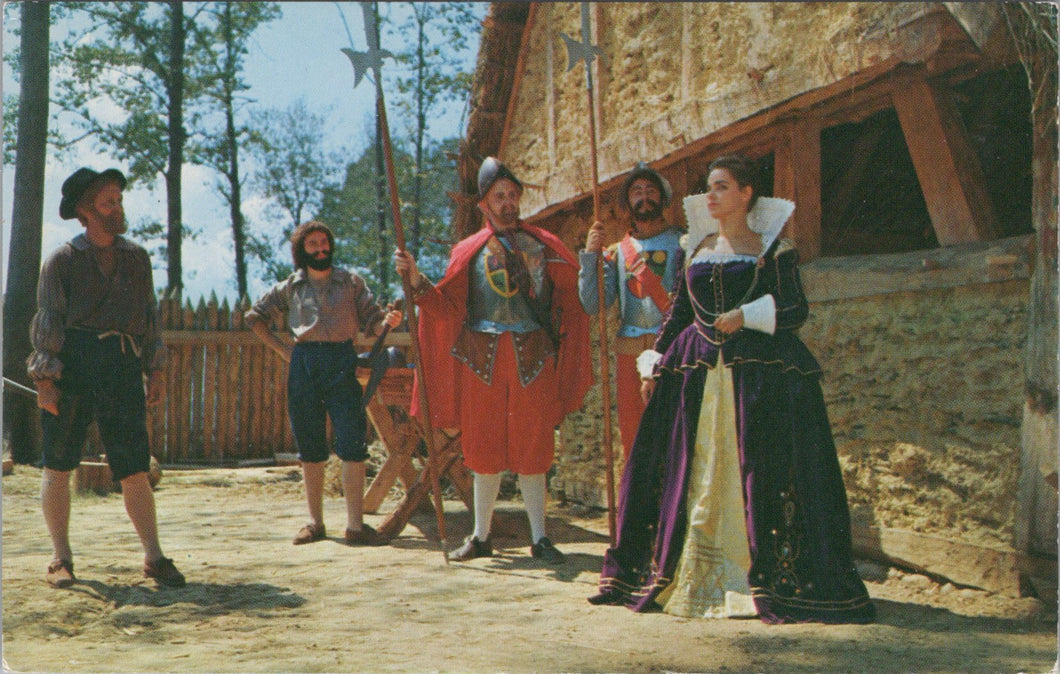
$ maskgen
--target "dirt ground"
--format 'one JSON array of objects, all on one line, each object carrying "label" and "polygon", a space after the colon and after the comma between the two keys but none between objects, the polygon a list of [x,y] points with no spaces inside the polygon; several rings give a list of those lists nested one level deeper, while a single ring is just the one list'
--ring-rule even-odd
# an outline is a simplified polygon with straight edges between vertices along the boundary
[{"label": "dirt ground", "polygon": [[[663,671],[792,672],[1048,672],[1057,657],[1056,611],[1033,598],[1013,599],[939,583],[924,576],[858,562],[878,609],[878,623],[866,626],[766,625],[754,620],[691,620],[590,605],[584,599],[593,593],[606,546],[606,516],[574,506],[550,505],[548,532],[569,560],[559,568],[540,565],[529,556],[525,517],[517,500],[499,503],[499,522],[514,535],[497,539],[497,557],[446,566],[438,546],[433,512],[422,513],[386,548],[350,548],[341,542],[345,511],[340,496],[328,495],[325,507],[331,540],[294,548],[289,540],[306,519],[299,470],[291,467],[166,471],[156,493],[163,546],[189,579],[185,589],[160,589],[140,576],[142,553],[117,494],[75,496],[71,531],[79,583],[67,590],[52,590],[42,579],[51,551],[38,505],[40,471],[21,465],[2,480],[2,617],[4,670],[44,672],[642,672]],[[469,532],[472,520],[461,502],[445,502],[450,546]],[[368,515],[369,524],[381,521],[382,515]]]}]

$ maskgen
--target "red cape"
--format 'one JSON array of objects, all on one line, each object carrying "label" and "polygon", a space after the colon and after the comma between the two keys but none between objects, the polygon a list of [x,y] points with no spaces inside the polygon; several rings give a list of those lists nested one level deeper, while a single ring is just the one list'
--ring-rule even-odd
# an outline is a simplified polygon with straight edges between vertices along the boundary
[{"label": "red cape", "polygon": [[[451,355],[451,349],[462,328],[467,306],[470,262],[494,232],[489,225],[454,246],[444,278],[417,301],[420,311],[418,333],[432,426],[436,428],[459,427],[460,405],[475,401],[462,401],[457,368],[465,366]],[[589,319],[579,300],[577,283],[579,266],[578,261],[557,236],[541,228],[521,223],[520,227],[546,245],[552,253],[547,269],[554,285],[552,306],[554,315],[559,314],[560,350],[557,371],[558,386],[555,397],[541,401],[540,409],[524,411],[549,419],[553,426],[558,425],[567,414],[580,408],[585,394],[593,382],[589,333]],[[411,415],[422,419],[419,398],[420,381],[417,372],[412,393]]]}]

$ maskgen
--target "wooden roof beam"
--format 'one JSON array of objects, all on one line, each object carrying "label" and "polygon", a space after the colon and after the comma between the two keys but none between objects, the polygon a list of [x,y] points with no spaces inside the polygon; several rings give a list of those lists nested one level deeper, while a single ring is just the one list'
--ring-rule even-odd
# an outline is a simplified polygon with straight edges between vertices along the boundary
[{"label": "wooden roof beam", "polygon": [[892,98],[939,243],[943,245],[997,238],[994,210],[986,187],[984,174],[977,155],[970,142],[948,86],[928,81],[923,67],[899,73],[893,80]]}]

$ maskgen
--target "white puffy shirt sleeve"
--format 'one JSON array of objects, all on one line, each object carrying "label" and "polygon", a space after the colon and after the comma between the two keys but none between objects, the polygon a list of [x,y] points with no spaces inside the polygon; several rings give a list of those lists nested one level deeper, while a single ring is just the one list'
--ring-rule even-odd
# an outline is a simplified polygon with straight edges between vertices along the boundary
[{"label": "white puffy shirt sleeve", "polygon": [[638,373],[641,379],[650,379],[653,377],[655,365],[662,359],[662,354],[656,351],[648,349],[641,352],[636,361]]},{"label": "white puffy shirt sleeve", "polygon": [[776,325],[776,304],[774,298],[770,293],[741,306],[744,318],[744,327],[771,335],[775,333]]}]

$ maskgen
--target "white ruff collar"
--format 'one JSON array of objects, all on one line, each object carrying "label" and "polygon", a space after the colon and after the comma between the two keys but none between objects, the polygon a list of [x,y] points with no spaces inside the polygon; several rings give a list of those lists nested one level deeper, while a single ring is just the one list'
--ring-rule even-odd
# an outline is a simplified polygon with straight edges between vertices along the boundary
[{"label": "white ruff collar", "polygon": [[[759,197],[747,216],[747,223],[750,229],[761,236],[762,242],[761,254],[765,254],[779,235],[785,224],[795,210],[795,204],[790,200],[771,197]],[[690,259],[703,239],[718,232],[721,223],[710,214],[707,205],[707,194],[684,197],[683,203],[689,232],[682,239],[682,245],[686,254],[686,259]]]}]

